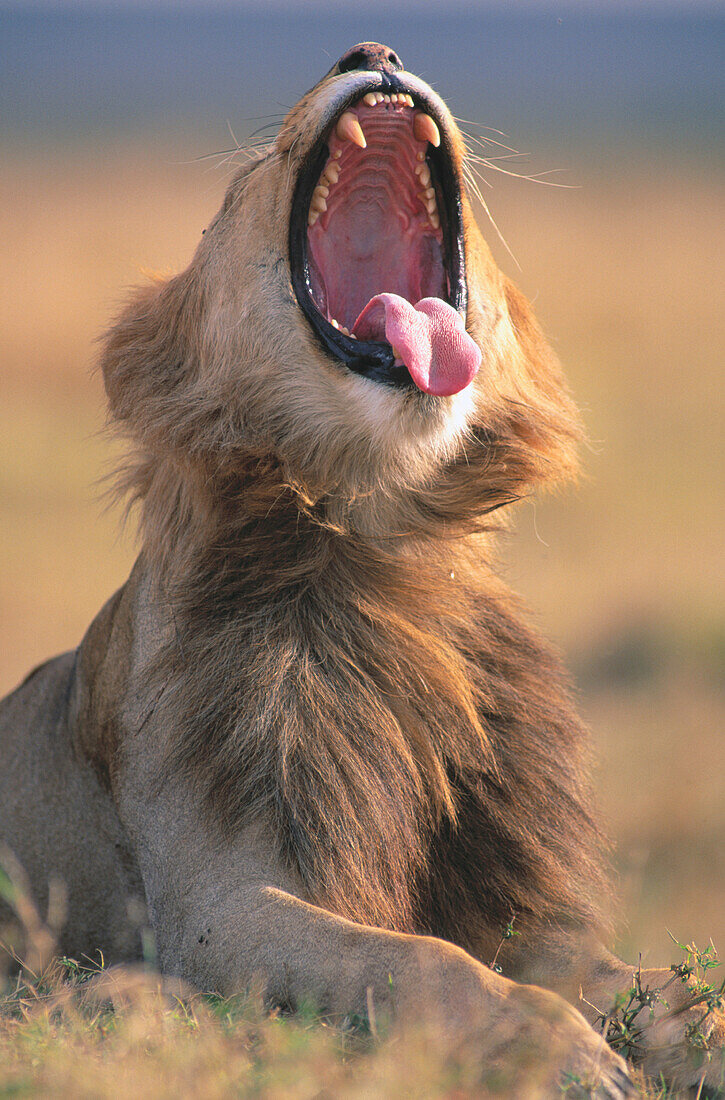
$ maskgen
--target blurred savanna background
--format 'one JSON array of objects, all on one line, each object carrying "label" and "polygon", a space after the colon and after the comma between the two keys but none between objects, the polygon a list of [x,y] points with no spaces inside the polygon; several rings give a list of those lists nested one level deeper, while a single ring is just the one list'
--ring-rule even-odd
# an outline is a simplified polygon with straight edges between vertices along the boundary
[{"label": "blurred savanna background", "polygon": [[563,361],[587,425],[581,486],[555,498],[523,503],[501,550],[511,584],[525,595],[537,624],[564,650],[594,735],[600,804],[615,842],[622,902],[616,947],[630,959],[666,966],[676,953],[668,936],[725,947],[725,601],[723,549],[723,394],[725,163],[723,136],[725,13],[717,4],[620,2],[416,3],[412,0],[320,3],[38,3],[0,5],[0,103],[2,247],[0,267],[0,690],[10,690],[33,664],[77,643],[103,600],[124,581],[135,553],[133,523],[123,534],[120,511],[103,509],[100,482],[119,450],[105,434],[101,379],[92,374],[98,335],[146,271],[174,272],[186,264],[235,167],[234,147],[271,136],[282,114],[351,44],[367,38],[385,42],[441,93],[488,164],[480,167],[481,189],[506,247],[482,209],[480,222],[500,264],[526,292]]}]

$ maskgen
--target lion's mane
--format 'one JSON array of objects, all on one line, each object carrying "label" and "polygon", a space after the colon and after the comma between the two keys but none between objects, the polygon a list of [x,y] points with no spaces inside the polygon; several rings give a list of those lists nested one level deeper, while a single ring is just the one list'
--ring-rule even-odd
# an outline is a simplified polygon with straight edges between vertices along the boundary
[{"label": "lion's mane", "polygon": [[518,606],[489,568],[491,514],[542,483],[571,475],[579,425],[558,368],[522,298],[507,284],[506,305],[527,369],[512,396],[488,403],[485,423],[475,424],[459,451],[422,485],[398,494],[389,487],[384,522],[358,496],[311,483],[268,451],[234,445],[228,402],[198,366],[195,333],[204,310],[203,296],[187,275],[143,292],[109,333],[103,366],[113,412],[136,445],[122,487],[143,502],[144,556],[157,571],[174,623],[174,636],[148,674],[158,683],[158,711],[173,734],[167,765],[202,791],[210,818],[229,834],[262,812],[274,823],[281,849],[300,876],[309,899],[356,920],[392,929],[426,931],[467,944],[490,938],[515,915],[519,927],[574,922],[601,924],[601,840],[588,807],[586,735],[574,711],[557,657],[523,624]]}]

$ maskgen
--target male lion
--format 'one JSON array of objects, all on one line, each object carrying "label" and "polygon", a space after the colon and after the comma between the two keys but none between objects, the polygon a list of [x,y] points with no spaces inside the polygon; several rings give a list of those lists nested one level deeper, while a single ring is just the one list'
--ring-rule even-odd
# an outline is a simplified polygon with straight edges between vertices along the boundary
[{"label": "male lion", "polygon": [[[112,415],[133,442],[123,487],[142,504],[143,548],[130,579],[103,608],[78,648],[39,667],[2,706],[0,837],[25,868],[40,905],[53,875],[67,882],[68,918],[60,946],[70,954],[102,948],[108,960],[137,959],[140,939],[128,915],[135,897],[147,905],[161,971],[226,995],[261,978],[268,1001],[293,1007],[304,999],[339,1017],[374,1007],[405,1026],[433,1014],[445,1039],[477,1050],[482,1066],[521,1065],[545,1044],[550,1065],[542,1082],[530,1063],[517,1095],[557,1095],[560,1080],[586,1079],[592,1095],[621,1098],[632,1091],[626,1066],[588,1022],[631,983],[633,970],[599,946],[606,881],[586,780],[586,739],[555,657],[527,626],[490,564],[490,514],[539,486],[574,474],[579,422],[558,367],[523,297],[497,269],[473,219],[463,183],[463,140],[444,102],[385,46],[366,42],[353,47],[289,113],[273,146],[237,174],[185,273],[139,291],[106,338],[102,366]],[[684,1085],[702,1078],[684,1034],[697,1013],[678,982],[639,1044],[645,1070]],[[517,929],[489,966],[510,920]],[[663,984],[664,974],[647,971],[643,984]]]}]

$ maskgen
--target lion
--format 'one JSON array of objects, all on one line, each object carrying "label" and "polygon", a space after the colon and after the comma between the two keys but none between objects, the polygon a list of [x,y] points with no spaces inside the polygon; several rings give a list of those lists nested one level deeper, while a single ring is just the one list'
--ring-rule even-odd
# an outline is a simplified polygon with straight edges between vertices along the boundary
[{"label": "lion", "polygon": [[[140,505],[142,548],[130,578],[100,611],[78,648],[41,666],[1,705],[0,839],[24,867],[39,906],[46,904],[51,877],[65,881],[68,905],[60,948],[73,955],[101,948],[110,963],[141,959],[140,922],[151,925],[160,972],[227,996],[261,981],[267,1003],[293,1009],[307,1000],[334,1019],[374,1011],[404,1030],[430,1015],[440,1039],[475,1051],[483,1067],[523,1064],[517,1095],[557,1095],[562,1082],[586,1081],[590,1096],[625,1097],[633,1092],[628,1066],[592,1025],[632,983],[633,968],[608,953],[606,846],[591,805],[587,739],[558,660],[531,629],[491,563],[499,512],[536,488],[574,477],[581,426],[560,368],[523,296],[498,269],[474,219],[464,183],[464,141],[444,101],[385,45],[355,45],[288,113],[274,142],[238,171],[185,272],[140,289],[105,337],[101,360],[111,418],[131,443],[119,490]],[[685,1086],[715,1079],[713,1066],[699,1064],[685,1036],[697,1013],[691,988],[678,982],[643,1034],[636,1053],[646,1072]],[[547,1076],[534,1087],[531,1046],[547,1049]],[[723,1040],[722,1019],[709,1017],[709,1044]],[[669,972],[645,971],[642,985],[663,985]]]}]

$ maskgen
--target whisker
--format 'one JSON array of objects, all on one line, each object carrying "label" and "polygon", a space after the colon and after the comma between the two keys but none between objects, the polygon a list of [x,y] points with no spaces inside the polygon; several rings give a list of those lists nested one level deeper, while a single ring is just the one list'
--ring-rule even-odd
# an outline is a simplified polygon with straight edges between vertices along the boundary
[{"label": "whisker", "polygon": [[227,119],[226,124],[235,146],[237,149],[241,146],[235,134],[229,119]]},{"label": "whisker", "polygon": [[580,185],[555,181],[543,178],[567,170],[565,169],[552,169],[536,173],[527,174],[512,171],[489,159],[471,153],[468,158],[479,166],[488,168],[510,177],[542,185],[566,189],[577,189]]},{"label": "whisker", "polygon": [[470,166],[464,162],[463,168],[464,174],[475,195],[480,203],[494,230],[500,241],[519,271],[523,270],[520,264],[498,226],[489,208],[473,175],[473,171]]},{"label": "whisker", "polygon": [[515,148],[488,136],[483,136],[474,134],[462,128],[461,132],[465,135],[463,136],[467,138],[484,148],[492,145],[505,150],[511,153],[520,154],[520,151]]},{"label": "whisker", "polygon": [[250,136],[250,140],[270,129],[280,130],[279,129],[283,120],[281,117],[275,121],[267,123],[254,130]]}]

